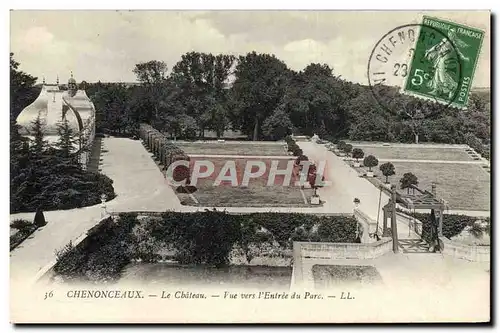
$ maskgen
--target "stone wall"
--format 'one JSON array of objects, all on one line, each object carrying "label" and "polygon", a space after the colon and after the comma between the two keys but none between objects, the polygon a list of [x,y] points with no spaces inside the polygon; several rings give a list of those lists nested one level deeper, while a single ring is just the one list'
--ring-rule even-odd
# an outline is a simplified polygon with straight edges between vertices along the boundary
[{"label": "stone wall", "polygon": [[470,245],[452,241],[445,237],[441,237],[440,239],[442,242],[443,247],[441,252],[445,255],[453,256],[454,257],[471,261],[484,262],[490,262],[491,252],[491,246],[475,245]]},{"label": "stone wall", "polygon": [[294,256],[299,256],[303,259],[373,259],[392,251],[392,238],[382,238],[381,240],[371,243],[334,243],[312,242],[293,242]]},{"label": "stone wall", "polygon": [[392,238],[383,238],[379,241],[371,243],[334,243],[312,242],[293,242],[293,268],[291,286],[292,289],[298,288],[311,287],[314,285],[311,268],[317,263],[325,264],[326,261],[329,264],[335,264],[335,260],[352,260],[356,264],[356,260],[369,259],[373,259],[379,257],[392,251]]},{"label": "stone wall", "polygon": [[[377,222],[371,218],[366,214],[356,207],[354,210],[354,216],[358,222],[358,226],[360,234],[361,243],[371,243],[376,242],[376,238],[373,237],[373,234],[377,233]],[[381,226],[382,222],[378,226],[378,234],[382,234]]]}]

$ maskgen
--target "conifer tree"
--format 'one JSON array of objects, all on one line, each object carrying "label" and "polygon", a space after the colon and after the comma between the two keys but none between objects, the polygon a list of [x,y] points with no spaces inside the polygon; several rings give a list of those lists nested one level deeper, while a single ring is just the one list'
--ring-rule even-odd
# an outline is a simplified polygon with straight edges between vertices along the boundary
[{"label": "conifer tree", "polygon": [[48,143],[45,138],[43,130],[43,123],[39,115],[32,123],[32,127],[31,129],[34,137],[30,146],[30,154],[32,159],[41,159],[43,154],[45,153],[48,147]]},{"label": "conifer tree", "polygon": [[74,132],[65,116],[62,121],[58,125],[57,130],[59,138],[55,145],[62,157],[69,158],[73,156],[77,149],[78,138]]}]

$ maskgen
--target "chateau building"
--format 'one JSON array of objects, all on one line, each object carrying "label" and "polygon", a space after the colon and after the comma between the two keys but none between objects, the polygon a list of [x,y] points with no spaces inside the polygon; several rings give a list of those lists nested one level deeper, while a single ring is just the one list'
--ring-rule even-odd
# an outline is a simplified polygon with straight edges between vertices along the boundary
[{"label": "chateau building", "polygon": [[95,109],[93,103],[88,97],[83,87],[78,88],[76,81],[71,73],[66,90],[62,90],[59,84],[59,78],[56,84],[46,84],[44,79],[41,91],[36,100],[25,108],[17,117],[17,123],[20,127],[19,131],[21,135],[29,138],[33,138],[33,124],[39,116],[45,137],[49,144],[53,144],[58,141],[59,136],[58,131],[58,125],[65,119],[68,121],[69,125],[78,138],[76,149],[83,167],[86,168],[90,158],[90,149],[94,140],[95,134]]}]

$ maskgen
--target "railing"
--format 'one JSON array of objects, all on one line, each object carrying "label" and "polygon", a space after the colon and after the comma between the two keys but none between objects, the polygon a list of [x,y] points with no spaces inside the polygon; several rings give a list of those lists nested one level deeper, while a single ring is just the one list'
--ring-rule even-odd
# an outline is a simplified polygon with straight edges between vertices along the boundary
[{"label": "railing", "polygon": [[402,222],[409,226],[410,229],[415,232],[418,236],[422,236],[422,223],[421,221],[417,219],[400,212],[397,212],[396,215],[397,215],[397,219]]},{"label": "railing", "polygon": [[377,228],[377,222],[370,217],[359,209],[355,207],[354,212],[354,216],[358,222],[360,230],[360,238],[362,243],[371,243],[375,241],[370,235],[377,233],[381,233],[381,229],[380,226],[378,231]]}]

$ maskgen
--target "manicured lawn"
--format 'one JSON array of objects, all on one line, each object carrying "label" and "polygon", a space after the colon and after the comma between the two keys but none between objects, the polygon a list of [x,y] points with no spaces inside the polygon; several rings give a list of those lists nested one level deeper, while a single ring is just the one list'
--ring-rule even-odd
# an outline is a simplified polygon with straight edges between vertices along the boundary
[{"label": "manicured lawn", "polygon": [[[197,180],[196,185],[197,191],[192,194],[199,203],[197,204],[189,194],[177,194],[182,203],[189,205],[239,207],[288,207],[292,206],[299,207],[310,206],[310,198],[313,193],[313,189],[303,189],[301,193],[300,187],[294,185],[295,181],[298,180],[298,176],[292,176],[289,183],[284,183],[285,177],[277,175],[272,186],[267,186],[271,161],[270,159],[261,159],[266,165],[266,171],[261,177],[250,179],[248,186],[242,186],[243,175],[248,159],[205,158],[204,156],[199,158],[192,158],[190,163],[193,166],[196,160],[209,160],[214,163],[215,171],[211,176]],[[219,186],[214,186],[214,182],[219,174],[220,171],[227,161],[235,161],[236,170],[237,186],[232,186],[230,182],[226,181],[222,182]],[[286,169],[289,160],[278,160],[278,170]],[[254,167],[251,172],[255,172],[258,168]],[[307,202],[303,201],[305,196]]]},{"label": "manicured lawn", "polygon": [[[490,175],[478,165],[472,164],[427,163],[395,162],[396,175],[389,178],[390,182],[399,186],[399,179],[407,172],[411,172],[417,176],[419,181],[418,187],[430,191],[432,182],[437,182],[437,195],[447,201],[450,209],[459,210],[490,210]],[[379,168],[375,166],[374,172],[380,180],[385,180]]]},{"label": "manicured lawn", "polygon": [[268,142],[264,143],[260,142],[227,141],[222,143],[216,142],[177,142],[176,144],[189,155],[193,154],[198,155],[233,155],[256,156],[283,156],[287,155],[286,143]]},{"label": "manicured lawn", "polygon": [[353,144],[354,147],[360,148],[365,152],[365,156],[373,155],[379,159],[400,159],[423,160],[434,160],[457,161],[474,161],[463,148],[438,148],[396,147],[375,147]]}]

